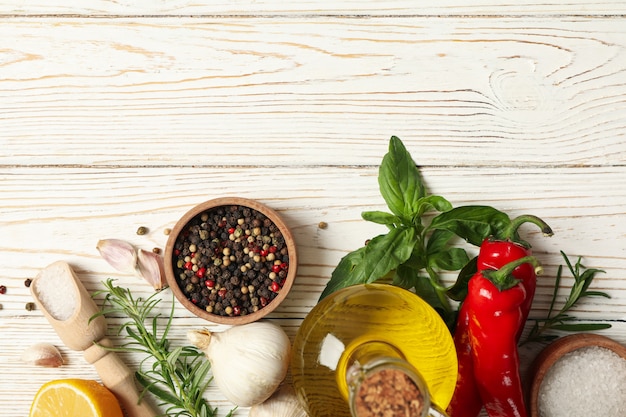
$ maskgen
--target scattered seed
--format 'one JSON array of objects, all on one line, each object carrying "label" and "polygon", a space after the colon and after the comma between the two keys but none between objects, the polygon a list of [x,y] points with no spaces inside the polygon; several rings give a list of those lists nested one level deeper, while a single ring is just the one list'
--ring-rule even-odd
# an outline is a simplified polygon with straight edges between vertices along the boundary
[{"label": "scattered seed", "polygon": [[139,235],[144,235],[148,233],[148,228],[144,226],[141,226],[137,229],[136,234]]},{"label": "scattered seed", "polygon": [[24,283],[25,287],[30,287],[31,283],[32,283],[32,279],[29,278],[25,280]]},{"label": "scattered seed", "polygon": [[36,309],[36,306],[34,302],[29,302],[25,304],[25,309],[28,311],[32,311]]},{"label": "scattered seed", "polygon": [[161,253],[161,249],[157,247],[154,247],[152,250],[152,252],[156,254],[160,254]]},{"label": "scattered seed", "polygon": [[6,294],[7,290],[7,287],[4,285],[0,285],[0,294]]},{"label": "scattered seed", "polygon": [[166,236],[170,234],[171,233],[171,229],[169,228],[165,228],[163,231],[164,235],[166,235]]},{"label": "scattered seed", "polygon": [[321,229],[327,229],[328,225],[326,222],[322,221],[318,223],[318,228]]}]

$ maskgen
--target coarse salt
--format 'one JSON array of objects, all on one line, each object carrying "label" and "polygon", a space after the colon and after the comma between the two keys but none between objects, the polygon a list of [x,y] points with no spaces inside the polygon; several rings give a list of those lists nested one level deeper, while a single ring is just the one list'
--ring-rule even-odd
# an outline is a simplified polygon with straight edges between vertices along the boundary
[{"label": "coarse salt", "polygon": [[613,417],[626,417],[626,361],[616,353],[606,348],[594,346],[580,348],[569,353],[560,358],[547,372],[541,384],[538,399],[538,409],[540,417],[588,417],[592,416]]},{"label": "coarse salt", "polygon": [[60,321],[64,321],[70,318],[76,309],[77,303],[77,296],[71,274],[68,274],[66,269],[59,265],[51,265],[40,273],[31,285],[38,299],[49,314],[55,319]]}]

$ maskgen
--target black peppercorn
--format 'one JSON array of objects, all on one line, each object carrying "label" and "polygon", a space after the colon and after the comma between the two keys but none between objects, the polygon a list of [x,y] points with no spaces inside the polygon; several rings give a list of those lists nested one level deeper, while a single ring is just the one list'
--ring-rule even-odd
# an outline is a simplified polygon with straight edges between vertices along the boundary
[{"label": "black peppercorn", "polygon": [[[267,287],[273,282],[268,275],[274,268],[274,277],[286,277],[288,265],[287,248],[282,234],[271,220],[261,213],[248,207],[232,205],[217,207],[201,214],[192,219],[178,236],[172,261],[176,269],[176,275],[187,278],[179,280],[179,285],[185,295],[195,303],[213,314],[226,315],[245,315],[265,306],[275,298],[282,287],[282,283],[271,292]],[[260,299],[254,295],[256,306],[251,298],[260,286],[265,287]],[[280,266],[274,266],[276,260]]]}]

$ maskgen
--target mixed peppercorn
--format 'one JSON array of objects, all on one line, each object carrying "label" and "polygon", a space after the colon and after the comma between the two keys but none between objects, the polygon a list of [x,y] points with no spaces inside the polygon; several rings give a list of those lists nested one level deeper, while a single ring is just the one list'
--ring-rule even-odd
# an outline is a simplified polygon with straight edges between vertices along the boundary
[{"label": "mixed peppercorn", "polygon": [[283,235],[277,226],[261,212],[245,206],[230,205],[217,207],[204,212],[193,218],[181,232],[175,244],[173,254],[173,263],[179,286],[187,298],[194,304],[210,313],[222,316],[238,316],[253,313],[266,306],[276,297],[284,285],[289,266],[289,254]]}]

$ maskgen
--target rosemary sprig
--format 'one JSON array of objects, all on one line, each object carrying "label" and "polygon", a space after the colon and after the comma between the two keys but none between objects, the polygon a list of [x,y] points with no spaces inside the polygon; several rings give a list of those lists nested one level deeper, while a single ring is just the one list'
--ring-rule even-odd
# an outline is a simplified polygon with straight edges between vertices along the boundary
[{"label": "rosemary sprig", "polygon": [[[201,352],[192,346],[177,347],[170,350],[169,342],[167,338],[171,326],[174,313],[174,302],[163,331],[159,330],[158,321],[160,314],[151,316],[153,311],[160,301],[156,293],[145,299],[133,297],[130,290],[114,285],[113,280],[109,278],[104,284],[106,290],[96,292],[93,296],[105,294],[103,309],[92,318],[109,314],[122,315],[130,319],[118,328],[118,335],[125,331],[130,341],[120,347],[108,349],[120,352],[133,352],[147,355],[141,362],[139,369],[135,374],[137,380],[144,387],[141,397],[150,392],[161,401],[160,406],[167,407],[164,416],[181,417],[216,417],[217,409],[210,406],[202,395],[213,378],[209,375],[210,363]],[[151,366],[145,366],[147,362],[152,362]],[[232,416],[232,409],[226,417]]]},{"label": "rosemary sprig", "polygon": [[534,320],[534,324],[530,331],[528,336],[522,344],[533,342],[541,342],[550,341],[555,339],[559,336],[544,334],[551,330],[555,330],[572,332],[595,331],[611,328],[611,324],[605,323],[572,323],[578,319],[567,313],[573,307],[582,299],[586,297],[603,297],[610,298],[609,294],[598,291],[589,291],[588,289],[592,281],[597,273],[604,273],[604,271],[597,269],[584,267],[581,262],[581,257],[579,257],[575,265],[572,264],[566,254],[562,251],[560,252],[566,263],[574,279],[574,282],[566,299],[564,304],[558,312],[553,315],[562,276],[563,265],[558,267],[551,303],[548,312],[547,318]]}]

